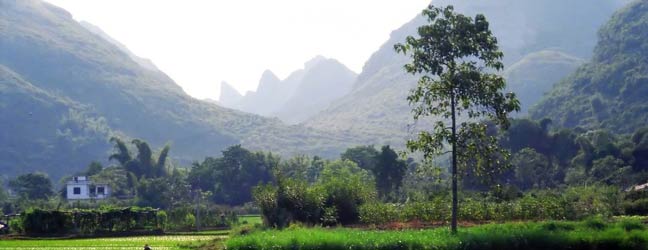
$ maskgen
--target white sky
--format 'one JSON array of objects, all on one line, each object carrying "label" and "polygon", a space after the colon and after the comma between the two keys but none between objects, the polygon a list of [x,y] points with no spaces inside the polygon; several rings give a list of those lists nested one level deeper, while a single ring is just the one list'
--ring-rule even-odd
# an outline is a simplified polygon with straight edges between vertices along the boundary
[{"label": "white sky", "polygon": [[264,69],[270,69],[282,79],[295,70],[303,67],[303,63],[317,55],[337,59],[359,74],[364,63],[389,37],[389,33],[411,19],[429,4],[429,0],[208,0],[46,0],[69,11],[77,21],[84,20],[100,27],[112,37],[124,44],[138,56],[151,59],[159,68],[175,80],[189,94],[197,98],[218,98],[221,81],[226,81],[242,92],[255,89]]}]

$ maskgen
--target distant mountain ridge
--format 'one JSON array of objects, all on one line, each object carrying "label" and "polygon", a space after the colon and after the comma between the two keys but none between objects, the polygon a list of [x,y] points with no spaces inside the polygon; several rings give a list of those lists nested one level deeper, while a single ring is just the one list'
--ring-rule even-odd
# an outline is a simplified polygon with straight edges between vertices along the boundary
[{"label": "distant mountain ridge", "polygon": [[[486,16],[504,54],[505,69],[512,68],[507,75],[511,77],[510,88],[524,86],[525,95],[521,101],[525,110],[541,97],[544,90],[550,89],[554,82],[570,73],[569,69],[575,69],[581,59],[591,57],[591,51],[595,44],[596,31],[626,0],[604,0],[593,4],[587,0],[564,1],[560,0],[537,1],[531,0],[474,1],[468,0],[436,0],[431,3],[438,6],[453,5],[457,12],[471,16],[481,12]],[[365,64],[350,93],[337,100],[333,105],[304,122],[309,127],[353,134],[361,134],[374,139],[376,144],[385,143],[400,145],[410,136],[412,131],[426,128],[430,122],[438,118],[423,120],[414,124],[406,98],[409,92],[416,84],[418,77],[404,73],[403,66],[410,59],[394,52],[393,44],[404,42],[406,36],[416,34],[416,29],[426,22],[420,15],[391,33],[390,38],[370,58]],[[529,67],[511,67],[519,62],[528,65],[544,65],[539,68]],[[537,75],[537,79],[526,79],[519,77],[525,75]],[[519,80],[533,82],[533,84],[515,83]],[[549,54],[541,51],[555,51]],[[535,56],[527,57],[535,53],[540,53]]]},{"label": "distant mountain ridge", "polygon": [[136,55],[125,46],[125,45],[114,39],[104,32],[102,29],[95,25],[85,21],[81,21],[79,24],[91,32],[99,36],[103,39],[109,42],[117,47],[125,53],[134,61],[141,66],[147,69],[154,71],[160,71],[150,59],[142,58]]},{"label": "distant mountain ridge", "polygon": [[[189,96],[171,79],[161,71],[144,67],[135,61],[126,51],[104,37],[90,31],[74,20],[67,11],[45,2],[37,0],[0,0],[0,64],[3,68],[4,81],[35,88],[39,90],[26,92],[14,98],[6,98],[9,94],[2,93],[0,113],[9,115],[2,117],[3,133],[9,133],[15,152],[3,159],[0,170],[3,174],[12,175],[29,170],[43,170],[55,176],[80,170],[86,166],[90,160],[105,160],[106,152],[111,147],[107,143],[109,136],[118,135],[147,140],[155,149],[167,143],[172,143],[171,156],[178,162],[186,164],[204,157],[217,155],[227,146],[239,144],[254,150],[266,150],[286,155],[307,153],[325,156],[336,156],[343,149],[351,145],[363,143],[356,137],[299,126],[287,126],[278,120],[240,112],[195,99]],[[51,116],[43,123],[53,128],[60,127],[54,121],[65,121],[64,114],[71,113],[91,129],[100,122],[107,132],[83,134],[85,125],[78,129],[43,130],[46,135],[19,129],[23,120],[11,118],[12,110],[23,106],[27,100],[45,100],[50,97],[58,97],[51,101],[42,102],[29,106]],[[91,145],[86,148],[79,144],[87,156],[74,158],[79,155],[74,144],[67,146],[57,144],[61,135],[80,133]],[[70,155],[66,159],[39,157],[30,157],[29,142],[35,140],[61,155]],[[63,103],[59,99],[69,100],[70,105],[54,104],[61,108],[52,109],[50,103]]]},{"label": "distant mountain ridge", "polygon": [[286,79],[281,80],[269,70],[264,71],[256,91],[249,91],[242,97],[235,89],[225,82],[221,83],[221,104],[227,107],[268,117],[277,117],[288,124],[298,124],[327,107],[336,99],[345,95],[350,91],[357,74],[335,59],[329,59],[322,56],[317,56],[303,64],[305,68],[294,71]]}]

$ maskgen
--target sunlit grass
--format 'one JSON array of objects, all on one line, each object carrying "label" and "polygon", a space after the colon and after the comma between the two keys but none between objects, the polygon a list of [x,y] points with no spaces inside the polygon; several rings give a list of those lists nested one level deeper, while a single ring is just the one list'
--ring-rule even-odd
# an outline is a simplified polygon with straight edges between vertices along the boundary
[{"label": "sunlit grass", "polygon": [[195,235],[174,235],[170,236],[147,236],[129,237],[107,238],[77,239],[66,239],[62,240],[56,239],[40,239],[18,240],[0,240],[0,249],[39,250],[70,250],[74,249],[85,250],[125,250],[136,249],[141,250],[145,244],[149,244],[152,249],[172,250],[179,249],[187,249],[189,246],[210,241],[219,238],[219,236]]},{"label": "sunlit grass", "polygon": [[606,223],[599,220],[592,220],[583,222],[543,222],[492,224],[460,229],[458,235],[452,235],[447,228],[420,230],[386,231],[376,231],[342,228],[335,229],[315,228],[299,228],[280,231],[272,230],[254,232],[248,235],[234,237],[226,242],[227,249],[231,250],[246,249],[293,249],[316,250],[320,249],[333,250],[340,249],[353,250],[390,249],[394,250],[403,249],[462,249],[466,250],[475,249],[506,249],[510,250],[521,249],[527,250],[538,249],[648,249],[648,232],[639,221],[629,222]]},{"label": "sunlit grass", "polygon": [[262,219],[260,215],[242,215],[238,217],[240,225],[241,224],[248,224],[252,225],[256,224],[260,224],[262,223]]}]

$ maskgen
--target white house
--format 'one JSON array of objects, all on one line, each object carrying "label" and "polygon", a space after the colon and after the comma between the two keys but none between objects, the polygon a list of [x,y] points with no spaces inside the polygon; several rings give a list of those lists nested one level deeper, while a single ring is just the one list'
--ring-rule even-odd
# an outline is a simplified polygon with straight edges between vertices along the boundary
[{"label": "white house", "polygon": [[85,176],[76,176],[67,182],[67,200],[77,200],[100,199],[104,199],[109,197],[111,192],[110,186],[108,184],[98,183],[94,183]]}]

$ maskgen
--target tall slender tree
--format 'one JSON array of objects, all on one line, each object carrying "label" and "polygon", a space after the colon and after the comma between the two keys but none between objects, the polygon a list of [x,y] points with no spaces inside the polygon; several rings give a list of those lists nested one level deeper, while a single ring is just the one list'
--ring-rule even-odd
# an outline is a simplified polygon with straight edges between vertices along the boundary
[{"label": "tall slender tree", "polygon": [[[498,148],[496,138],[487,134],[487,124],[480,123],[481,119],[488,118],[504,129],[509,126],[508,114],[513,111],[520,111],[519,102],[513,93],[504,94],[505,82],[502,77],[491,72],[503,69],[502,57],[503,53],[499,51],[496,39],[490,30],[488,21],[481,13],[473,18],[455,12],[452,6],[438,8],[431,5],[422,12],[429,23],[418,28],[418,37],[408,36],[404,44],[395,44],[395,51],[411,56],[412,61],[403,67],[409,73],[421,76],[416,87],[407,98],[412,108],[414,120],[429,116],[441,117],[434,125],[432,131],[419,132],[417,139],[408,141],[407,146],[410,151],[421,151],[427,160],[442,154],[446,143],[452,144],[452,216],[451,227],[454,234],[457,230],[457,213],[458,201],[457,197],[458,167],[463,167],[478,175],[490,175],[504,167],[508,153]],[[450,118],[450,127],[445,121]],[[457,124],[459,118],[462,122]]]}]

